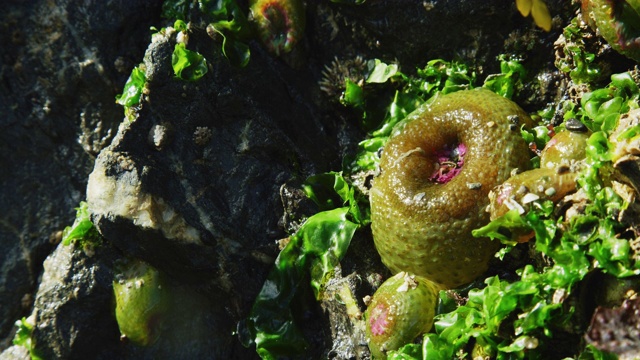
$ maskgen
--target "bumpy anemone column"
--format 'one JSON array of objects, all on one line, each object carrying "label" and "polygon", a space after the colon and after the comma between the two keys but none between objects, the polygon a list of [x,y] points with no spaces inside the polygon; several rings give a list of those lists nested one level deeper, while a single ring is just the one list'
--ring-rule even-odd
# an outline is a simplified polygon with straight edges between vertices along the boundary
[{"label": "bumpy anemone column", "polygon": [[305,19],[304,6],[300,0],[252,0],[250,3],[250,14],[259,36],[264,45],[273,53],[277,55],[291,51],[296,43],[302,38],[305,26]]},{"label": "bumpy anemone column", "polygon": [[640,0],[582,0],[582,13],[584,18],[592,27],[597,28],[604,39],[610,44],[613,49],[626,56],[640,62]]},{"label": "bumpy anemone column", "polygon": [[529,116],[513,102],[487,90],[480,89],[457,92],[439,97],[430,104],[426,104],[410,115],[404,129],[398,129],[384,149],[380,166],[381,173],[374,181],[370,195],[372,226],[375,244],[384,264],[394,272],[404,271],[425,277],[448,288],[460,286],[471,281],[487,269],[487,263],[500,245],[496,242],[472,237],[471,230],[483,226],[489,219],[485,209],[489,202],[487,195],[492,188],[507,179],[513,169],[526,169],[529,163],[529,150],[519,132],[520,125],[531,123]]}]

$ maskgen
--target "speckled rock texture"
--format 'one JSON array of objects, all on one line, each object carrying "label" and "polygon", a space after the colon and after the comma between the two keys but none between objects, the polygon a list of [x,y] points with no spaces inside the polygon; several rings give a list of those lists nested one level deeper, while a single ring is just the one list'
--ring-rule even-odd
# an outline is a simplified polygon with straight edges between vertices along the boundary
[{"label": "speckled rock texture", "polygon": [[113,99],[121,89],[135,63],[139,62],[148,43],[148,29],[159,17],[160,3],[140,0],[81,1],[9,0],[0,2],[0,167],[0,315],[0,350],[9,345],[13,336],[15,321],[29,314],[33,305],[43,262],[60,238],[61,230],[74,221],[74,209],[85,196],[87,177],[92,169],[95,155],[111,141],[122,118],[122,109]]},{"label": "speckled rock texture", "polygon": [[[473,237],[470,231],[488,223],[489,216],[485,209],[489,202],[487,196],[490,190],[508,178],[513,169],[526,169],[529,165],[529,149],[519,133],[519,126],[530,122],[529,116],[513,102],[487,90],[479,89],[462,91],[439,97],[432,103],[423,106],[409,116],[405,127],[398,130],[385,147],[381,158],[380,175],[374,181],[370,196],[372,225],[374,240],[383,262],[394,272],[404,271],[425,277],[448,288],[456,287],[471,281],[487,269],[488,262],[499,246],[498,242]],[[467,146],[463,165],[458,175],[446,183],[437,183],[430,179],[440,166],[437,162],[437,151],[460,144]]]}]

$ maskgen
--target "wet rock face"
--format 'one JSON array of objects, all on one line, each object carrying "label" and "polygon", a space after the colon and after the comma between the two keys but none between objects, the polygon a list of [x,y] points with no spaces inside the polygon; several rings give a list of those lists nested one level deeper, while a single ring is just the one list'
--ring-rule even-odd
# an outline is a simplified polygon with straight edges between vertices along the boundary
[{"label": "wet rock face", "polygon": [[318,110],[310,103],[304,87],[293,87],[299,82],[311,82],[309,72],[293,70],[281,62],[276,62],[263,52],[253,53],[250,65],[242,69],[234,68],[217,52],[213,42],[202,30],[195,30],[190,36],[189,47],[202,53],[209,62],[209,72],[197,82],[182,81],[173,74],[171,57],[175,44],[175,36],[158,37],[150,46],[145,57],[147,91],[136,121],[123,123],[113,143],[98,155],[87,189],[87,199],[96,224],[103,236],[129,255],[140,258],[188,283],[197,283],[205,279],[241,303],[245,311],[262,283],[269,266],[260,259],[276,256],[274,241],[286,235],[277,224],[283,214],[279,190],[283,184],[330,168],[337,158],[337,144],[323,128]]},{"label": "wet rock face", "polygon": [[[53,247],[50,242],[59,241],[59,231],[73,221],[74,208],[85,195],[86,179],[93,166],[93,157],[110,142],[122,117],[122,108],[113,102],[129,73],[131,65],[140,60],[146,46],[149,26],[157,22],[159,3],[144,1],[84,1],[26,1],[2,1],[0,5],[0,173],[1,192],[0,201],[0,284],[0,340],[11,335],[14,321],[27,314],[32,304],[43,261]],[[10,338],[0,344],[0,349],[9,344]]]},{"label": "wet rock face", "polygon": [[[327,62],[335,55],[341,58],[350,53],[380,58],[388,62],[396,60],[401,65],[403,71],[411,72],[416,67],[424,66],[426,60],[439,58],[460,60],[468,64],[478,65],[480,71],[499,72],[499,65],[494,59],[503,51],[506,42],[514,41],[511,37],[515,29],[524,33],[535,26],[531,18],[523,18],[515,8],[515,2],[511,0],[476,1],[472,0],[440,0],[420,1],[388,0],[384,1],[367,1],[358,6],[338,4],[320,1],[315,3],[317,16],[308,18],[314,32],[309,38],[313,47],[331,48]],[[546,0],[553,16],[566,16],[569,3],[561,0]],[[538,31],[538,35],[551,45],[561,30],[555,26],[549,34]],[[517,47],[522,50],[528,46],[519,39]],[[340,42],[343,46],[331,47]],[[533,60],[531,66],[538,66]],[[326,55],[318,51],[319,56]]]},{"label": "wet rock face", "polygon": [[59,246],[44,263],[44,273],[36,296],[35,305],[37,309],[35,318],[36,324],[33,334],[33,341],[41,356],[48,359],[61,358],[92,358],[99,354],[112,351],[119,340],[117,325],[111,311],[113,300],[111,284],[114,275],[111,265],[118,256],[112,247],[104,246],[99,248],[98,252],[90,256],[72,246]]}]

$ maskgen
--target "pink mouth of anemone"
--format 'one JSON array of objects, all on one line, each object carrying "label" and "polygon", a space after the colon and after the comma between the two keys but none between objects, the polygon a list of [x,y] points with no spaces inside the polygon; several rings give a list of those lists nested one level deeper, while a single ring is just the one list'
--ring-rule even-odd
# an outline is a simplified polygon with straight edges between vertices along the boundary
[{"label": "pink mouth of anemone", "polygon": [[263,34],[272,50],[278,54],[283,51],[287,51],[294,40],[293,38],[291,18],[290,18],[286,8],[274,1],[266,4],[261,10],[263,12],[264,16],[269,22],[269,28],[267,32]]},{"label": "pink mouth of anemone", "polygon": [[389,326],[388,314],[388,310],[386,306],[380,303],[372,312],[370,320],[370,328],[372,334],[378,336],[384,334],[387,330]]},{"label": "pink mouth of anemone", "polygon": [[458,175],[462,169],[467,149],[466,145],[461,143],[456,145],[446,147],[435,152],[437,167],[434,173],[430,176],[429,180],[439,184],[446,184]]}]

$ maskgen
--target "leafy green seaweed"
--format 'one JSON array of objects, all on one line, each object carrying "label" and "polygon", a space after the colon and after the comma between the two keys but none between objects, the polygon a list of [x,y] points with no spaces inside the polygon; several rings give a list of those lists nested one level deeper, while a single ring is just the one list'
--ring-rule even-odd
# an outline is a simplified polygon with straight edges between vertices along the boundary
[{"label": "leafy green seaweed", "polygon": [[15,326],[18,328],[14,337],[13,342],[14,345],[21,346],[25,347],[29,352],[30,358],[33,360],[42,360],[43,358],[39,356],[36,350],[32,341],[31,337],[34,327],[27,318],[23,317],[22,319],[15,322]]},{"label": "leafy green seaweed", "polygon": [[303,280],[310,275],[310,284],[317,299],[321,299],[327,279],[332,277],[334,269],[345,254],[356,230],[369,221],[368,210],[361,210],[357,200],[361,197],[340,173],[332,172],[313,176],[306,180],[303,188],[308,197],[318,204],[321,211],[307,219],[289,241],[276,260],[275,264],[256,299],[247,323],[251,339],[244,344],[255,343],[257,353],[264,359],[274,359],[282,356],[302,353],[308,344],[295,324],[291,308],[294,297]]},{"label": "leafy green seaweed", "polygon": [[102,239],[97,229],[91,221],[87,203],[82,201],[76,209],[76,218],[74,222],[71,226],[68,226],[64,229],[62,237],[62,244],[67,246],[73,243],[81,247],[90,246],[95,246],[101,243]]},{"label": "leafy green seaweed", "polygon": [[250,51],[249,46],[243,41],[251,36],[250,27],[247,17],[235,1],[226,0],[215,4],[211,2],[204,2],[203,9],[206,13],[210,14],[212,18],[211,23],[212,28],[223,38],[222,49],[223,55],[233,64],[242,67],[246,66],[249,62],[250,58]]},{"label": "leafy green seaweed", "polygon": [[130,107],[138,105],[140,102],[140,97],[141,97],[146,80],[145,72],[138,66],[133,69],[131,74],[124,86],[123,93],[115,97],[117,103],[126,107]]},{"label": "leafy green seaweed", "polygon": [[164,0],[162,10],[162,16],[167,19],[171,20],[194,21],[198,22],[203,21],[209,24],[211,29],[222,38],[221,51],[224,57],[228,59],[231,64],[241,67],[246,66],[250,59],[250,49],[246,42],[253,37],[250,25],[246,15],[236,0],[199,0],[195,1],[179,0]]},{"label": "leafy green seaweed", "polygon": [[312,176],[308,178],[303,185],[303,189],[308,198],[316,203],[321,211],[330,210],[340,206],[349,205],[349,213],[353,220],[355,222],[361,226],[368,225],[370,221],[368,203],[368,199],[347,182],[342,173],[334,172],[330,172]]},{"label": "leafy green seaweed", "polygon": [[508,59],[503,55],[499,56],[501,74],[490,74],[485,80],[483,86],[484,87],[508,99],[512,99],[517,90],[523,86],[523,80],[526,76],[526,71],[523,65],[516,59]]},{"label": "leafy green seaweed", "polygon": [[321,296],[325,280],[329,278],[334,268],[345,254],[351,239],[358,225],[348,219],[349,207],[343,207],[321,212],[309,218],[293,236],[279,255],[269,275],[255,301],[250,315],[248,327],[256,346],[257,353],[264,359],[273,359],[286,355],[299,354],[307,347],[306,342],[295,324],[290,306],[297,289],[305,278],[307,273],[311,273],[311,284],[317,297]]},{"label": "leafy green seaweed", "polygon": [[565,40],[562,49],[565,56],[556,57],[555,65],[561,71],[569,74],[570,78],[577,83],[591,83],[599,79],[602,75],[602,70],[599,65],[595,63],[596,55],[586,50],[586,39],[590,37],[584,35],[585,29],[580,26],[581,21],[579,17],[575,17],[568,26],[563,29],[563,35]]},{"label": "leafy green seaweed", "polygon": [[125,107],[125,116],[128,121],[134,121],[136,117],[134,108],[140,104],[140,100],[146,83],[146,76],[142,65],[133,68],[130,76],[124,86],[123,93],[116,96],[116,103],[117,103]]},{"label": "leafy green seaweed", "polygon": [[208,70],[206,60],[203,55],[202,55],[197,52],[186,49],[185,43],[177,43],[174,48],[174,51],[172,55],[172,67],[176,76],[181,79],[191,81],[196,81],[206,74]]}]

